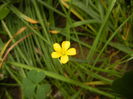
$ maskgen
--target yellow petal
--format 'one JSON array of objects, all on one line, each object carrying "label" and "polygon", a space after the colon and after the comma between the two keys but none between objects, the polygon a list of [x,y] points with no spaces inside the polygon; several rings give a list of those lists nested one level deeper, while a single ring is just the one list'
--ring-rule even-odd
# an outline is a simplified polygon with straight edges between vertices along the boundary
[{"label": "yellow petal", "polygon": [[67,63],[69,60],[68,56],[66,54],[65,56],[61,56],[60,62],[63,64]]},{"label": "yellow petal", "polygon": [[58,52],[62,51],[61,50],[61,46],[57,43],[54,43],[53,46],[54,50]]},{"label": "yellow petal", "polygon": [[70,46],[70,42],[68,41],[63,41],[62,44],[62,49],[64,49],[66,51]]},{"label": "yellow petal", "polygon": [[67,50],[67,55],[76,55],[76,49],[75,48],[71,48]]},{"label": "yellow petal", "polygon": [[51,54],[52,58],[58,58],[62,55],[60,53],[56,52],[52,52]]}]

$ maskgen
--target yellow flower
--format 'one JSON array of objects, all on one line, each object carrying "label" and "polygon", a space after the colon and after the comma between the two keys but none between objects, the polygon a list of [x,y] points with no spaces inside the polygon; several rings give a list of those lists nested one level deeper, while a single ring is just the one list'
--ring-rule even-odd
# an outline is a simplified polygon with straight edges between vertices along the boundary
[{"label": "yellow flower", "polygon": [[76,55],[76,49],[74,48],[70,48],[70,42],[68,41],[63,41],[60,47],[60,44],[56,43],[53,44],[54,51],[55,50],[56,51],[51,53],[52,58],[60,58],[60,62],[63,64],[67,63],[69,60],[68,54],[70,56]]}]

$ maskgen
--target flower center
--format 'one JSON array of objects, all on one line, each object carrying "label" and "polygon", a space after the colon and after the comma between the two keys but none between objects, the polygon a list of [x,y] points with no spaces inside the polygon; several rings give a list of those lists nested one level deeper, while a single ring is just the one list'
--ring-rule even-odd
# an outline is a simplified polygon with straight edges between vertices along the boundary
[{"label": "flower center", "polygon": [[65,56],[67,51],[66,52],[63,48],[61,52],[62,56]]}]

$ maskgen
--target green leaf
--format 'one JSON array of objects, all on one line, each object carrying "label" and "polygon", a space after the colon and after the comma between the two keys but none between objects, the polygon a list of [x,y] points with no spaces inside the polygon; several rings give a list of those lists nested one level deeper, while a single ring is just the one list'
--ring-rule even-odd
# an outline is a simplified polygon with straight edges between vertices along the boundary
[{"label": "green leaf", "polygon": [[24,78],[22,84],[22,86],[24,94],[25,97],[31,99],[29,98],[33,97],[34,93],[35,95],[34,89],[35,91],[35,84],[32,83],[31,80],[30,80],[26,78]]},{"label": "green leaf", "polygon": [[112,83],[112,87],[115,92],[116,93],[126,98],[127,99],[133,99],[133,78],[132,80],[133,75],[133,71],[129,71],[131,72],[124,73],[126,74],[121,78],[114,80],[113,85]]},{"label": "green leaf", "polygon": [[110,44],[113,48],[114,47],[119,50],[125,53],[131,55],[129,56],[133,56],[133,52],[132,49],[122,44],[113,42],[110,42]]},{"label": "green leaf", "polygon": [[2,4],[1,6],[0,4],[0,20],[4,19],[9,13],[10,12],[9,9],[4,5],[6,4]]},{"label": "green leaf", "polygon": [[48,84],[41,84],[43,85],[38,85],[37,89],[36,98],[37,99],[46,99],[47,95],[50,91],[51,90],[51,86]]},{"label": "green leaf", "polygon": [[45,74],[43,72],[39,72],[34,70],[32,70],[27,73],[27,77],[34,83],[36,84],[40,82],[45,78]]}]

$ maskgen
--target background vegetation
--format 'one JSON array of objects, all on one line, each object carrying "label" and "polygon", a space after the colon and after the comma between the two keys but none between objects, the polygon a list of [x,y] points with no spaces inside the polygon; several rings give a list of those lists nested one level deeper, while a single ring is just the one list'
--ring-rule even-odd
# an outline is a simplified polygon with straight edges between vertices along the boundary
[{"label": "background vegetation", "polygon": [[[0,99],[43,99],[47,98],[54,99],[90,99],[88,98],[101,99],[120,98],[121,96],[112,89],[112,81],[118,78],[121,78],[124,73],[132,69],[133,63],[133,29],[132,31],[133,23],[132,9],[133,3],[131,0],[0,0],[0,45]],[[66,40],[71,41],[71,47],[76,48],[78,54],[74,57],[71,57],[69,62],[66,64],[61,64],[58,59],[51,59],[51,53],[53,50],[53,44],[56,42],[60,43]]]}]

